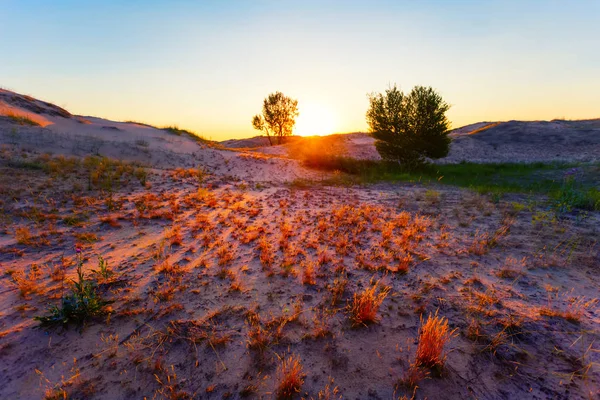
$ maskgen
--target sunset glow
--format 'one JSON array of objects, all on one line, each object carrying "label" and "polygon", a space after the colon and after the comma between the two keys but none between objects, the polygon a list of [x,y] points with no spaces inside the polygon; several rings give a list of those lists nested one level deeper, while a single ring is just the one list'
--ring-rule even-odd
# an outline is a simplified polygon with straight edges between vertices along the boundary
[{"label": "sunset glow", "polygon": [[329,109],[321,105],[308,104],[300,109],[300,114],[297,120],[294,134],[302,136],[325,135],[335,133],[338,129],[336,115]]}]

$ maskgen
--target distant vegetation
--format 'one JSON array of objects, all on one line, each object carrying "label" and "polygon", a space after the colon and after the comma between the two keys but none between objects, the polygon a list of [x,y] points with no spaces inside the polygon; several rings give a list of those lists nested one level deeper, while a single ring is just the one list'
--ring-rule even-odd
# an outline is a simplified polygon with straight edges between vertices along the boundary
[{"label": "distant vegetation", "polygon": [[159,127],[146,123],[130,120],[124,121],[125,123],[141,125],[147,127],[166,131],[166,132],[180,136],[186,135],[187,136],[198,142],[209,143],[210,141],[201,135],[193,131],[188,130],[180,128],[176,125],[172,125],[164,127]]},{"label": "distant vegetation", "polygon": [[12,121],[20,125],[35,126],[39,126],[41,125],[37,122],[26,116],[19,115],[13,114],[8,114],[7,117]]},{"label": "distant vegetation", "polygon": [[263,102],[263,109],[262,114],[255,115],[252,120],[252,124],[254,128],[265,133],[271,145],[273,144],[271,137],[275,137],[280,145],[284,136],[291,136],[293,128],[296,122],[296,118],[299,114],[297,105],[299,101],[286,96],[282,92],[277,92],[269,95]]},{"label": "distant vegetation", "polygon": [[574,209],[593,210],[600,210],[600,191],[594,185],[597,180],[597,172],[600,164],[548,163],[495,163],[485,164],[471,163],[449,164],[433,164],[423,165],[417,168],[405,167],[389,161],[357,160],[352,158],[326,155],[321,156],[317,155],[303,160],[303,164],[308,167],[328,171],[338,171],[348,175],[338,178],[338,182],[351,184],[370,183],[385,181],[397,181],[445,184],[468,188],[481,193],[488,193],[498,196],[508,193],[536,193],[551,196],[553,208],[558,212],[568,212]]},{"label": "distant vegetation", "polygon": [[42,170],[53,177],[59,177],[63,178],[70,175],[79,173],[83,176],[87,177],[88,183],[88,190],[99,189],[109,192],[120,188],[123,184],[127,183],[133,178],[137,179],[141,185],[145,185],[147,178],[147,170],[140,165],[123,161],[110,159],[105,157],[89,156],[82,159],[74,157],[66,157],[61,155],[53,157],[49,155],[45,154],[32,159],[18,160],[8,160],[7,165],[13,168],[18,168],[34,170]]},{"label": "distant vegetation", "polygon": [[407,96],[394,85],[383,94],[375,93],[369,96],[370,106],[367,112],[366,117],[372,135],[376,140],[375,145],[383,160],[400,162],[403,166],[413,168],[425,163],[426,158],[435,159],[443,157],[448,154],[450,142],[449,134],[449,122],[445,115],[449,108],[448,104],[430,87],[415,86]]}]

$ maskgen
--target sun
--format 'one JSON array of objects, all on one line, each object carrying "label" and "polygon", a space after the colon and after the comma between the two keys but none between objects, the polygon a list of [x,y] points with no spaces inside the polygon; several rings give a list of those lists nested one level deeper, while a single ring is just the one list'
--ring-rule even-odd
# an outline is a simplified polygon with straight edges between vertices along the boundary
[{"label": "sun", "polygon": [[296,125],[294,130],[294,134],[302,136],[327,135],[336,132],[337,128],[337,122],[335,114],[329,109],[323,106],[314,104],[311,104],[300,107],[300,114],[297,119]]}]

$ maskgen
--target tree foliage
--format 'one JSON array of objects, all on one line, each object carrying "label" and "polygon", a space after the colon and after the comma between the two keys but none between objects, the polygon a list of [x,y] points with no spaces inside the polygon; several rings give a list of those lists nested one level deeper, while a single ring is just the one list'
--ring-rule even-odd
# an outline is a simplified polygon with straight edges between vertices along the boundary
[{"label": "tree foliage", "polygon": [[366,118],[372,135],[376,140],[375,146],[384,160],[397,161],[410,168],[424,163],[426,158],[441,158],[448,154],[450,142],[448,135],[450,125],[445,115],[450,107],[433,88],[429,87],[415,86],[408,95],[397,89],[395,84],[384,93],[374,93],[369,95],[370,106],[366,114]]},{"label": "tree foliage", "polygon": [[299,101],[286,96],[282,92],[277,92],[269,95],[263,102],[263,109],[262,114],[255,115],[252,120],[252,124],[255,129],[262,131],[267,135],[269,142],[272,146],[271,136],[277,138],[277,143],[280,144],[283,137],[292,135],[292,130],[296,122],[296,118],[299,114],[297,105]]}]

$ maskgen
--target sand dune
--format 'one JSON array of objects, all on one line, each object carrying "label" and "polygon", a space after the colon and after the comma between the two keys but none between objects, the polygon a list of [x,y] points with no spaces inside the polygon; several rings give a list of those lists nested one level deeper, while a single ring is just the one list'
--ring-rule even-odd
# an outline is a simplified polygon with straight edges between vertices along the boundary
[{"label": "sand dune", "polygon": [[[442,163],[476,162],[480,163],[499,162],[546,162],[561,161],[594,162],[600,160],[600,119],[576,121],[530,121],[484,122],[472,124],[453,130],[450,134],[452,141],[450,151],[447,157],[434,161]],[[364,132],[334,135],[322,138],[316,137],[309,140],[327,140],[332,147],[332,141],[336,141],[341,155],[353,158],[377,160],[381,159],[374,146],[374,139]],[[254,138],[250,140],[238,140],[234,142],[241,147],[256,147],[253,151],[281,156],[290,156],[290,148],[301,144],[306,138],[298,138],[291,143],[278,146],[268,146],[266,139]],[[221,142],[225,145],[231,142]]]},{"label": "sand dune", "polygon": [[[95,117],[74,116],[57,106],[3,89],[0,93],[0,142],[16,146],[23,150],[69,156],[99,155],[121,160],[137,162],[152,168],[204,168],[209,172],[238,179],[257,181],[278,181],[314,177],[315,173],[300,166],[297,161],[291,159],[250,157],[245,152],[234,152],[211,147],[211,143],[184,134],[178,135],[162,129],[138,123],[118,122]],[[15,120],[14,116],[28,118],[41,126],[32,126]]]}]

